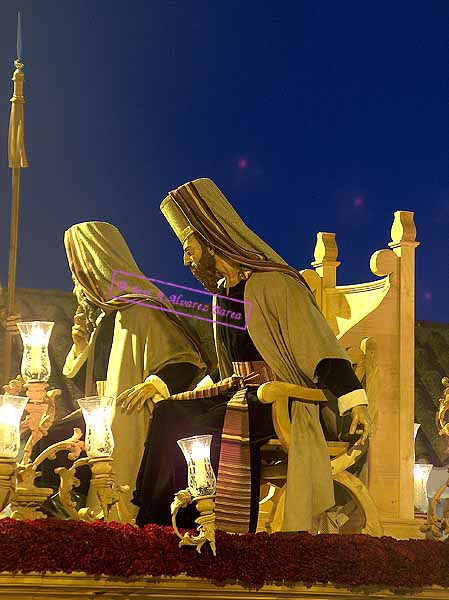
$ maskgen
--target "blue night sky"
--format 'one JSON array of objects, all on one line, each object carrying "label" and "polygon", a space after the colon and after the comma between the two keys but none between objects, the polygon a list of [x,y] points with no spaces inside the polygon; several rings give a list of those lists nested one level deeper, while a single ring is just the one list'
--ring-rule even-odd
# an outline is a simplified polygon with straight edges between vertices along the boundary
[{"label": "blue night sky", "polygon": [[446,0],[350,1],[260,0],[107,0],[9,0],[0,7],[0,199],[0,276],[6,283],[9,234],[10,173],[6,165],[7,134],[16,40],[16,12],[21,9],[26,83],[26,141],[30,168],[22,172],[20,239],[17,279],[19,287],[72,289],[63,244],[63,231],[74,223],[86,220],[108,220],[122,231],[141,268],[148,276],[187,285],[197,285],[181,263],[181,248],[157,208],[167,191],[191,179],[207,176],[215,180],[249,225],[293,265],[304,269],[312,262],[316,231],[335,231],[340,250],[339,284],[375,279],[368,269],[370,254],[388,244],[394,210],[414,210],[420,246],[417,251],[417,318],[449,322],[448,30],[449,4]]}]

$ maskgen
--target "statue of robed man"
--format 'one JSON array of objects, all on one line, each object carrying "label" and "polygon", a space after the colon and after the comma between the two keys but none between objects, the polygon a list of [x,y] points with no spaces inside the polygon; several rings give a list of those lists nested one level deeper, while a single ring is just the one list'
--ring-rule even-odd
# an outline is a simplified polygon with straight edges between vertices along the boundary
[{"label": "statue of robed man", "polygon": [[[368,437],[370,428],[366,394],[351,367],[349,358],[328,325],[302,275],[287,263],[268,245],[247,227],[220,190],[210,179],[199,179],[183,185],[170,193],[161,204],[161,210],[183,246],[184,262],[204,287],[215,294],[215,304],[225,310],[215,312],[215,342],[222,382],[207,390],[192,391],[157,404],[147,443],[148,450],[147,465],[142,464],[135,501],[140,505],[140,522],[165,522],[168,517],[164,506],[170,494],[186,484],[180,480],[182,457],[177,454],[175,439],[161,439],[157,432],[164,428],[164,422],[182,423],[181,414],[189,417],[184,430],[177,426],[174,436],[212,433],[219,448],[212,448],[212,460],[216,469],[221,451],[220,463],[232,461],[233,446],[239,412],[230,408],[246,402],[249,413],[247,456],[242,452],[239,459],[244,468],[251,470],[250,490],[242,490],[229,518],[254,531],[257,521],[259,446],[273,434],[269,408],[257,402],[256,387],[266,381],[278,380],[310,387],[326,388],[337,397],[340,414],[351,413],[351,434],[361,425],[364,440]],[[311,530],[313,520],[335,504],[329,456],[319,417],[318,404],[292,400],[292,434],[288,460],[288,476],[283,531]],[[235,301],[244,302],[247,329],[234,327],[232,321],[221,315],[235,314]],[[177,465],[168,478],[156,464],[166,452],[165,461]],[[221,474],[219,470],[217,497],[232,495],[231,485],[220,485]],[[239,389],[225,390],[230,378],[241,383]],[[252,507],[244,506],[245,493]]]},{"label": "statue of robed man", "polygon": [[[131,486],[128,496],[130,501],[141,459],[153,405],[152,399],[165,398],[174,393],[193,387],[204,373],[205,365],[201,356],[201,349],[195,334],[176,313],[172,305],[155,285],[145,277],[137,265],[121,233],[112,224],[101,222],[86,222],[74,225],[65,232],[64,242],[78,302],[72,333],[74,343],[66,359],[62,374],[70,378],[81,376],[85,381],[85,396],[97,395],[99,387],[101,393],[116,399],[112,424],[115,446],[113,454],[113,468],[120,484]],[[68,436],[71,428],[80,425],[81,415],[75,415],[54,427],[45,441],[47,445]],[[126,394],[126,411],[120,407]],[[89,496],[89,506],[95,505],[95,498]]]}]

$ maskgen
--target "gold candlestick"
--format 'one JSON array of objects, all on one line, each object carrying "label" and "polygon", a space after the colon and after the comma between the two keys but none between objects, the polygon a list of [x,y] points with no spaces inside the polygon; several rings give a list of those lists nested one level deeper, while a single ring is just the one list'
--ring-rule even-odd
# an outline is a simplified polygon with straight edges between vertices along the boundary
[{"label": "gold candlestick", "polygon": [[55,398],[61,394],[61,390],[57,389],[47,392],[48,385],[43,382],[31,382],[24,385],[29,402],[24,410],[28,413],[27,426],[31,433],[25,445],[23,457],[21,462],[22,466],[31,463],[31,455],[34,447],[47,433],[54,421],[55,415]]},{"label": "gold candlestick", "polygon": [[[191,546],[196,547],[197,552],[201,553],[202,546],[208,541],[215,557],[216,555],[215,530],[215,508],[214,495],[197,497],[193,498],[189,489],[178,491],[171,506],[172,524],[175,533],[181,541],[179,543],[179,547],[186,546]],[[196,507],[200,515],[195,521],[198,531],[198,535],[191,535],[188,531],[182,536],[176,524],[176,519],[179,509],[185,507],[193,501],[196,503]]]},{"label": "gold candlestick", "polygon": [[[62,390],[52,390],[47,392],[48,385],[44,382],[31,382],[24,384],[22,379],[18,377],[5,386],[6,390],[19,393],[23,386],[26,391],[26,397],[20,397],[22,401],[22,408],[28,415],[16,428],[22,432],[30,429],[30,435],[25,445],[24,453],[21,462],[17,464],[11,462],[13,457],[0,458],[0,503],[5,505],[10,499],[12,510],[12,518],[21,519],[30,519],[45,518],[45,514],[40,509],[41,505],[48,499],[53,492],[52,488],[40,488],[35,485],[35,479],[40,476],[38,468],[45,458],[54,458],[59,450],[68,449],[79,454],[83,446],[83,442],[76,444],[81,436],[81,431],[76,439],[65,440],[48,448],[33,461],[31,459],[33,449],[37,442],[45,436],[54,420],[55,414],[55,400]],[[5,393],[5,398],[16,398]],[[19,443],[17,442],[16,456],[18,451]],[[0,426],[4,428],[8,425],[4,424]]]},{"label": "gold candlestick", "polygon": [[[179,546],[195,546],[198,553],[206,542],[210,544],[213,554],[216,555],[215,534],[215,505],[214,500],[215,496],[216,480],[210,461],[210,449],[212,438],[211,434],[181,439],[177,442],[183,453],[187,463],[188,473],[188,488],[177,493],[171,506],[172,522],[175,533],[181,539]],[[180,508],[187,506],[194,500],[200,515],[195,521],[199,534],[193,536],[187,532],[183,537],[179,532],[176,522],[177,514]]]},{"label": "gold candlestick", "polygon": [[0,512],[5,508],[9,501],[12,493],[14,489],[16,464],[14,459],[0,458]]},{"label": "gold candlestick", "polygon": [[[113,471],[113,461],[112,457],[98,457],[89,459],[89,464],[92,472],[91,485],[95,490],[101,506],[103,515],[103,519],[107,522],[114,520],[118,520],[121,522],[132,523],[134,522],[123,500],[123,493],[129,491],[129,486],[125,485],[124,486],[118,485],[117,479]],[[117,517],[113,519],[113,507],[118,512]]]}]

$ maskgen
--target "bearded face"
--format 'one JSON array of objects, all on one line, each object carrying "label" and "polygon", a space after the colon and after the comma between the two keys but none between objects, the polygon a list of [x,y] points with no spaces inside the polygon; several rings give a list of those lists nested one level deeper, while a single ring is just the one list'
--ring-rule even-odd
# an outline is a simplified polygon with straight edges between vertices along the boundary
[{"label": "bearded face", "polygon": [[216,269],[216,260],[215,255],[211,255],[208,251],[207,245],[197,236],[191,235],[184,246],[184,264],[189,267],[193,275],[202,285],[208,292],[215,293],[218,291],[217,283],[220,277]]},{"label": "bearded face", "polygon": [[190,269],[195,278],[202,284],[204,288],[210,292],[215,293],[218,291],[217,281],[219,280],[216,270],[216,261],[215,256],[205,253],[199,261],[191,264]]},{"label": "bearded face", "polygon": [[95,328],[97,318],[101,309],[94,305],[87,297],[80,285],[75,282],[75,286],[73,292],[77,299],[78,305],[81,309],[85,315],[86,319],[86,325],[89,335]]}]

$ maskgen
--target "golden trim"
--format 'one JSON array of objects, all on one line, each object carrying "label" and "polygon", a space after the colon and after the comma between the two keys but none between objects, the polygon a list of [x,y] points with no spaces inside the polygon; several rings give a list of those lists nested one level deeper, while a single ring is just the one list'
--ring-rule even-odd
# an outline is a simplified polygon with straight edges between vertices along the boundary
[{"label": "golden trim", "polygon": [[234,435],[226,434],[222,434],[222,439],[225,439],[239,441],[248,443],[250,440],[250,438],[248,437],[243,437]]},{"label": "golden trim", "polygon": [[370,597],[389,598],[396,600],[410,600],[417,597],[423,600],[447,600],[447,589],[435,586],[419,589],[415,594],[409,591],[399,593],[380,588],[370,594],[364,589],[355,590],[328,584],[306,587],[300,584],[284,585],[266,585],[251,591],[238,584],[228,584],[219,587],[213,583],[204,579],[188,577],[184,575],[173,577],[141,577],[133,581],[104,576],[96,576],[79,573],[18,574],[0,573],[0,600],[8,600],[12,598],[16,600],[65,600],[69,598],[92,597],[98,595],[104,600],[125,600],[130,597],[143,599],[155,595],[161,599],[217,600],[217,598],[229,600],[247,600],[263,598],[292,600],[304,598],[316,600],[325,600],[351,598],[351,600],[365,600]]}]

